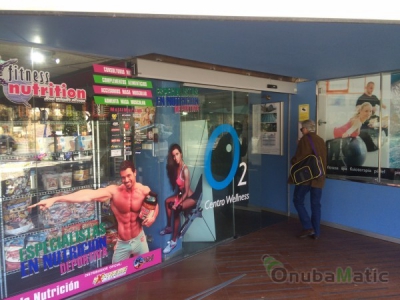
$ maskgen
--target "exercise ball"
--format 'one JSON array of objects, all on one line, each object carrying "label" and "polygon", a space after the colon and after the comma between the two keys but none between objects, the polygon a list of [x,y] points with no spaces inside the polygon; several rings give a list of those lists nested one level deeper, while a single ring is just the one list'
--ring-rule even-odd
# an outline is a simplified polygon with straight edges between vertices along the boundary
[{"label": "exercise ball", "polygon": [[357,136],[358,137],[351,137],[343,139],[342,151],[346,165],[351,166],[362,166],[365,161],[367,153],[367,148],[365,143],[361,138]]}]

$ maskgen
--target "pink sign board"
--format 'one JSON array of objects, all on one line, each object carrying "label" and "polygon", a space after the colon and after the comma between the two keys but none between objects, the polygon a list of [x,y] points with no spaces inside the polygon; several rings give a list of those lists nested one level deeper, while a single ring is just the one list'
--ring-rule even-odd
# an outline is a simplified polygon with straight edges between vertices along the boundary
[{"label": "pink sign board", "polygon": [[111,86],[105,86],[93,85],[94,93],[97,94],[114,95],[123,96],[136,97],[140,97],[151,98],[152,96],[152,91],[150,90],[140,89],[122,88]]},{"label": "pink sign board", "polygon": [[106,74],[117,76],[123,76],[123,77],[127,76],[131,77],[132,75],[131,69],[118,67],[103,65],[97,64],[93,64],[93,68],[95,73]]},{"label": "pink sign board", "polygon": [[138,256],[113,264],[93,270],[84,274],[80,275],[49,285],[5,299],[10,300],[58,299],[64,299],[83,292],[109,282],[137,272],[155,265],[161,263],[161,249],[157,249],[142,255]]}]

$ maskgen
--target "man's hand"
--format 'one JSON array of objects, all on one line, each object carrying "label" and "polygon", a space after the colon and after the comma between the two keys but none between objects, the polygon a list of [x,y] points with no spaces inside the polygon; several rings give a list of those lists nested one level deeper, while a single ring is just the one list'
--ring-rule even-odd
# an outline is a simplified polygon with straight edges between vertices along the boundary
[{"label": "man's hand", "polygon": [[39,202],[30,206],[28,206],[28,209],[31,209],[38,206],[40,210],[44,211],[48,209],[54,204],[56,199],[52,198],[47,199],[43,200],[42,200]]},{"label": "man's hand", "polygon": [[153,215],[155,213],[152,213],[151,216],[149,215],[145,218],[143,219],[142,224],[143,225],[147,227],[150,227],[155,221],[155,219]]}]

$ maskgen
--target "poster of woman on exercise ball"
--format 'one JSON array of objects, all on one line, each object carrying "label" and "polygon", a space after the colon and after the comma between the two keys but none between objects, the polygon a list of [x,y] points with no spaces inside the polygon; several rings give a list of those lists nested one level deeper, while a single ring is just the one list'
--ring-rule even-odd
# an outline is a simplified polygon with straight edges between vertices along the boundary
[{"label": "poster of woman on exercise ball", "polygon": [[[347,176],[365,178],[377,178],[394,180],[396,175],[396,169],[400,167],[400,151],[396,149],[400,143],[400,95],[395,97],[394,92],[394,82],[398,82],[400,91],[400,75],[392,74],[378,75],[339,79],[318,82],[318,111],[320,118],[319,134],[325,139],[328,152],[327,173],[331,175]],[[382,169],[379,175],[378,166]]]}]

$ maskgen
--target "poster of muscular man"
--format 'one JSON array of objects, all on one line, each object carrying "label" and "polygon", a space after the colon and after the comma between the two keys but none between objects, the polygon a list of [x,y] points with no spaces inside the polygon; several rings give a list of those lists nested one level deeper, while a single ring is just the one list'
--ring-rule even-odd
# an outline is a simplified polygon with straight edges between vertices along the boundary
[{"label": "poster of muscular man", "polygon": [[149,252],[149,249],[143,227],[150,227],[155,221],[157,217],[159,209],[157,202],[157,195],[151,191],[149,187],[136,181],[136,170],[133,162],[126,160],[121,163],[120,167],[121,185],[113,184],[95,190],[91,189],[82,189],[75,192],[46,199],[30,206],[29,208],[37,207],[43,211],[50,209],[56,203],[109,202],[111,210],[117,222],[117,240],[115,245],[112,259],[112,263],[116,263],[132,256],[137,256]]}]

